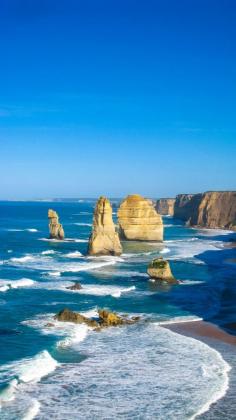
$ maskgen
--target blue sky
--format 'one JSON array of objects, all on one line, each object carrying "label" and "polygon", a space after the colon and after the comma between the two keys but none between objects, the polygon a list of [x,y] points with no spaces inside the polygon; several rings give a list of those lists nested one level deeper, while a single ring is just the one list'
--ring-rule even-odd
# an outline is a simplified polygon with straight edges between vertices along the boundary
[{"label": "blue sky", "polygon": [[66,0],[0,0],[0,138],[1,148],[0,159],[1,199],[95,196],[102,194],[119,197],[131,193],[140,193],[147,196],[173,196],[178,193],[214,190],[236,189],[235,165],[236,149],[236,2],[232,0],[145,0],[140,1]]}]

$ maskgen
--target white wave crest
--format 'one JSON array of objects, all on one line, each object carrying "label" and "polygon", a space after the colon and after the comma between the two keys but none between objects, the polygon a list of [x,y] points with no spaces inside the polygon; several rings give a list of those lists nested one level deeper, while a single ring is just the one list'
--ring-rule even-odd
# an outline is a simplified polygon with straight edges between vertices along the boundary
[{"label": "white wave crest", "polygon": [[160,254],[165,254],[170,252],[170,249],[166,247],[160,251]]},{"label": "white wave crest", "polygon": [[15,379],[13,379],[7,384],[5,388],[1,390],[0,395],[0,408],[2,404],[2,403],[6,403],[11,401],[14,400],[15,396],[15,393],[17,389],[18,381]]},{"label": "white wave crest", "polygon": [[[44,314],[40,315],[34,319],[23,321],[22,324],[40,330],[42,334],[49,335],[51,334],[63,337],[63,339],[58,341],[57,347],[68,347],[73,346],[81,342],[85,339],[87,335],[92,329],[84,324],[77,324],[70,322],[66,322],[58,321],[54,319],[54,314]],[[94,309],[86,312],[80,312],[85,316],[89,317],[93,317],[97,316],[97,311]],[[47,327],[48,323],[50,323],[50,327]]]},{"label": "white wave crest", "polygon": [[121,294],[130,292],[131,291],[135,290],[135,286],[127,287],[121,288],[123,287],[113,286],[105,286],[93,284],[89,285],[83,285],[83,288],[78,290],[74,290],[66,289],[68,292],[72,292],[81,294],[85,294],[99,296],[106,296],[110,295],[111,296],[117,298],[121,297]]},{"label": "white wave crest", "polygon": [[35,283],[33,280],[25,278],[21,278],[23,279],[15,280],[0,280],[0,291],[3,292],[7,291],[10,289],[14,289],[22,287],[30,287]]},{"label": "white wave crest", "polygon": [[154,324],[157,325],[167,325],[183,323],[190,322],[198,322],[203,320],[202,318],[189,315],[190,316],[186,315],[188,316],[184,316],[174,317],[164,321],[155,322]]},{"label": "white wave crest", "polygon": [[52,357],[48,352],[49,351],[44,350],[36,355],[34,358],[24,359],[17,363],[17,364],[14,368],[16,373],[18,376],[19,380],[26,383],[31,382],[36,382],[40,381],[42,377],[46,376],[50,373],[54,371],[58,365],[58,362],[54,359]]},{"label": "white wave crest", "polygon": [[42,252],[42,255],[51,255],[55,254],[55,251],[53,250],[46,250]]},{"label": "white wave crest", "polygon": [[70,258],[80,258],[84,256],[78,251],[73,251],[75,252],[72,252],[65,254],[65,257]]},{"label": "white wave crest", "polygon": [[61,276],[61,272],[59,271],[52,271],[50,272],[44,273],[50,276],[56,277],[60,277]]},{"label": "white wave crest", "polygon": [[57,347],[70,347],[78,343],[79,343],[85,339],[89,331],[89,327],[88,326],[84,324],[78,325],[73,324],[67,336],[62,340],[61,340],[57,343]]},{"label": "white wave crest", "polygon": [[26,412],[23,417],[22,420],[31,420],[35,418],[38,414],[40,410],[40,404],[38,400],[34,399],[32,400],[32,404]]},{"label": "white wave crest", "polygon": [[80,222],[77,222],[73,223],[74,225],[83,226],[90,226],[88,227],[92,226],[92,223],[84,223]]},{"label": "white wave crest", "polygon": [[33,257],[35,256],[27,255],[23,257],[13,258],[11,258],[10,261],[14,263],[22,263],[32,261],[36,258]]}]

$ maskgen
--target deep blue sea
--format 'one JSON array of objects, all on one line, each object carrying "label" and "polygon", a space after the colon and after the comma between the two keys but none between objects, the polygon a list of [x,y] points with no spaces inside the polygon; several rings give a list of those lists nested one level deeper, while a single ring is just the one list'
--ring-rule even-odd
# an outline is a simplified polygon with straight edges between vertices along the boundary
[{"label": "deep blue sea", "polygon": [[[84,199],[77,202],[0,202],[0,418],[9,420],[50,419],[66,420],[83,419],[137,419],[180,420],[191,419],[202,413],[211,413],[211,403],[219,400],[230,386],[231,353],[224,360],[224,354],[209,345],[194,338],[178,334],[166,328],[167,323],[204,319],[223,327],[228,323],[236,321],[236,266],[231,261],[236,252],[226,246],[236,235],[226,231],[190,229],[171,217],[163,217],[165,226],[163,243],[123,242],[123,254],[119,257],[86,257],[87,243],[91,230],[95,200]],[[96,318],[98,308],[107,308],[122,314],[142,316],[137,324],[95,332],[84,325],[57,322],[52,318],[57,312],[66,307]],[[177,286],[159,285],[150,281],[146,273],[148,261],[159,255],[169,259],[174,276],[182,282]],[[67,241],[48,241],[48,225],[47,212],[50,207],[58,212],[66,234]],[[84,288],[79,291],[72,291],[65,288],[78,280]],[[113,200],[114,221],[119,200]],[[225,418],[236,418],[236,412],[231,411]],[[213,415],[215,419],[222,419],[222,411]]]}]

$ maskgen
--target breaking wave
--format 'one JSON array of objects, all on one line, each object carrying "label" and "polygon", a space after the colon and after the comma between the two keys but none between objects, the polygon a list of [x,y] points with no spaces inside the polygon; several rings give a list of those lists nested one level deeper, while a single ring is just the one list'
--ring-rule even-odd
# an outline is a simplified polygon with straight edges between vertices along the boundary
[{"label": "breaking wave", "polygon": [[14,289],[24,287],[30,287],[36,282],[30,279],[22,278],[24,279],[16,280],[0,280],[0,292],[4,292],[9,290],[10,289]]}]

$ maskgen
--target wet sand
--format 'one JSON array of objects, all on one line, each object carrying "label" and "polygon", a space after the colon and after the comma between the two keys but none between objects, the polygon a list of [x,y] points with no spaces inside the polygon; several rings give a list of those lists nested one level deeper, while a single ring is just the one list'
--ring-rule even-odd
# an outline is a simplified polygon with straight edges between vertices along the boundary
[{"label": "wet sand", "polygon": [[173,324],[165,325],[165,327],[173,331],[186,336],[190,336],[194,338],[199,338],[203,337],[216,340],[221,341],[228,344],[236,345],[236,336],[230,334],[226,332],[219,327],[211,323],[204,321],[195,321],[193,322],[185,322]]}]

